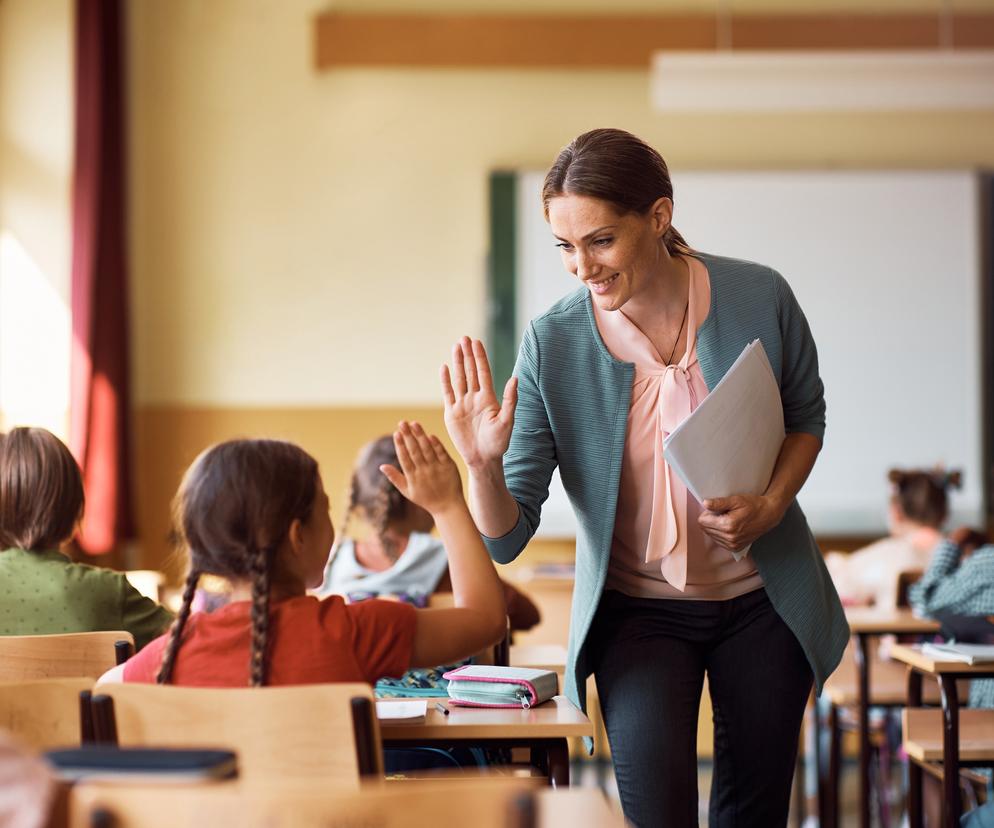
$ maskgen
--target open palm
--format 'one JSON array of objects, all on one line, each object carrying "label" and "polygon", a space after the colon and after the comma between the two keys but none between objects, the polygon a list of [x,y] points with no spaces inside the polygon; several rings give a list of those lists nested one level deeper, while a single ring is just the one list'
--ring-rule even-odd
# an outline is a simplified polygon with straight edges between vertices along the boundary
[{"label": "open palm", "polygon": [[441,371],[445,425],[454,444],[469,468],[484,466],[502,458],[508,447],[512,427],[517,394],[517,380],[512,377],[505,387],[502,401],[497,401],[488,359],[482,342],[464,337],[453,348],[451,373],[448,365],[443,365]]}]

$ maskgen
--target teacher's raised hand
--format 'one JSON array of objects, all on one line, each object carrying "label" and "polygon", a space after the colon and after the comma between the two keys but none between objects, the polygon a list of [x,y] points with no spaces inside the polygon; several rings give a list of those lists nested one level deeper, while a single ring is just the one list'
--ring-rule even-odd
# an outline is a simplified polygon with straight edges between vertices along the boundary
[{"label": "teacher's raised hand", "polygon": [[509,445],[517,396],[517,378],[511,377],[505,386],[502,400],[498,402],[494,389],[492,376],[486,351],[481,341],[464,337],[453,346],[451,370],[446,363],[441,368],[445,423],[453,443],[470,469],[481,468],[501,460]]}]

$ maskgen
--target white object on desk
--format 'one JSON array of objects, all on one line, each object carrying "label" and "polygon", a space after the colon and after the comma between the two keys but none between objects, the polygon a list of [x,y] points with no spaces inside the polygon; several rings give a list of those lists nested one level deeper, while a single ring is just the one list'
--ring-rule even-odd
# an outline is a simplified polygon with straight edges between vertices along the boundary
[{"label": "white object on desk", "polygon": [[922,647],[922,654],[940,661],[960,661],[971,665],[987,663],[994,663],[994,645],[955,643],[936,644],[932,643],[925,643]]},{"label": "white object on desk", "polygon": [[378,720],[405,721],[416,722],[425,720],[427,712],[427,701],[423,699],[404,701],[376,701],[376,712]]}]

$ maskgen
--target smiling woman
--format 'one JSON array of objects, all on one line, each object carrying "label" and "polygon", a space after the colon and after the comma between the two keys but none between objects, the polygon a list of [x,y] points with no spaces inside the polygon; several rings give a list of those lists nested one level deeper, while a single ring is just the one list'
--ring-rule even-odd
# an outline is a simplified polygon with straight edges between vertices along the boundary
[{"label": "smiling woman", "polygon": [[[696,721],[705,673],[715,714],[715,763],[710,824],[785,825],[801,716],[813,682],[820,687],[839,661],[848,636],[842,609],[795,498],[821,450],[825,408],[816,350],[805,319],[785,279],[768,267],[694,251],[673,226],[673,189],[665,163],[656,151],[630,133],[604,128],[580,136],[562,150],[545,179],[541,200],[566,268],[583,286],[534,319],[523,334],[515,372],[498,403],[483,345],[463,338],[442,374],[447,429],[469,468],[472,512],[494,559],[506,563],[518,556],[534,533],[556,467],[577,517],[576,581],[571,620],[567,693],[582,705],[587,675],[596,678],[625,815],[634,825],[696,826]],[[664,460],[663,441],[721,379],[747,343],[761,339],[780,389],[787,434],[766,492],[696,502]],[[750,553],[737,562],[731,552],[751,545]]]}]

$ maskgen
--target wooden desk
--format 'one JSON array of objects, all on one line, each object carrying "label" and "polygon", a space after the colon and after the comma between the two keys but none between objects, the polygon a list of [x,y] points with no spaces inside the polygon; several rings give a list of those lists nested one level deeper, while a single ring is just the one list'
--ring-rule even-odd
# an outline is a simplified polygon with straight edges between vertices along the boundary
[{"label": "wooden desk", "polygon": [[[942,660],[923,653],[920,646],[897,645],[892,648],[891,657],[908,665],[908,694],[904,736],[905,748],[912,760],[909,764],[909,788],[908,809],[910,828],[921,828],[923,821],[921,789],[922,769],[920,762],[941,760],[943,766],[944,824],[958,827],[961,814],[961,802],[959,788],[959,770],[962,765],[988,764],[994,761],[994,737],[994,717],[994,711],[960,711],[956,683],[958,679],[994,678],[994,663],[970,666],[962,662]],[[937,711],[913,710],[922,706],[922,679],[926,674],[939,680],[941,707],[941,752],[935,746]],[[961,746],[960,724],[981,728],[970,734],[970,742]]]},{"label": "wooden desk", "polygon": [[[886,610],[859,607],[847,609],[846,615],[855,643],[854,655],[857,672],[857,712],[859,732],[859,754],[860,828],[870,828],[870,792],[869,763],[870,757],[869,718],[871,670],[870,639],[877,636],[892,634],[931,634],[939,631],[940,625],[933,620],[916,617],[908,609]],[[837,811],[833,818],[837,819]]]},{"label": "wooden desk", "polygon": [[71,828],[89,828],[93,810],[105,809],[122,828],[172,828],[177,825],[208,826],[235,824],[249,828],[287,828],[374,825],[390,828],[433,823],[449,808],[471,821],[475,828],[507,828],[511,798],[530,791],[534,797],[536,828],[559,828],[574,825],[595,828],[624,828],[624,819],[599,790],[589,788],[564,790],[536,789],[525,780],[474,777],[420,781],[411,783],[365,783],[361,789],[306,785],[287,781],[247,785],[241,780],[207,783],[80,782],[70,792]]},{"label": "wooden desk", "polygon": [[556,787],[569,786],[568,737],[593,737],[593,727],[589,719],[564,696],[556,696],[550,701],[529,709],[460,707],[450,704],[447,697],[437,700],[449,707],[450,713],[447,717],[434,708],[435,699],[429,699],[426,720],[418,723],[380,720],[381,739],[385,748],[400,748],[421,745],[440,747],[468,746],[501,748],[526,747],[531,749],[533,763],[547,771],[550,784]]}]

